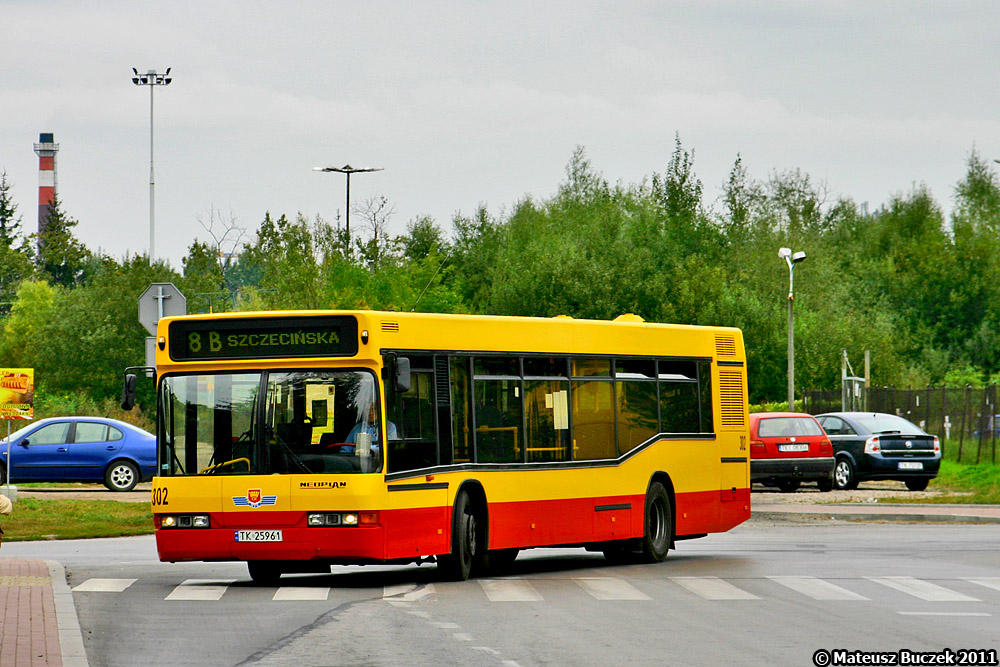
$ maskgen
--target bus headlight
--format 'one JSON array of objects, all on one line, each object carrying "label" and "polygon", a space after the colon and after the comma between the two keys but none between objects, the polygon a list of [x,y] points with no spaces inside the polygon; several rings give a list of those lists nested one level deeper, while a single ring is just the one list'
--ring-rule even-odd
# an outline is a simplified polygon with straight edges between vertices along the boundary
[{"label": "bus headlight", "polygon": [[210,518],[208,514],[180,514],[176,515],[159,515],[159,526],[164,529],[183,528],[210,528]]},{"label": "bus headlight", "polygon": [[307,526],[332,526],[341,525],[341,515],[338,513],[309,513],[307,516]]},{"label": "bus headlight", "polygon": [[307,526],[312,527],[345,526],[374,525],[378,525],[378,512],[309,512],[307,515]]}]

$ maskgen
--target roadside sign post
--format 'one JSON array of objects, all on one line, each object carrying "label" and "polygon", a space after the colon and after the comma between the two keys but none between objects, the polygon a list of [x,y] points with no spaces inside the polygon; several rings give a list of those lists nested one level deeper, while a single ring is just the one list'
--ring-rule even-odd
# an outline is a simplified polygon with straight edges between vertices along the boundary
[{"label": "roadside sign post", "polygon": [[16,497],[16,487],[11,487],[12,470],[11,459],[11,419],[33,420],[34,374],[34,368],[0,368],[0,419],[7,421],[6,478],[6,496],[12,500]]},{"label": "roadside sign post", "polygon": [[186,299],[179,289],[171,283],[151,283],[139,298],[138,311],[138,319],[151,336],[155,336],[157,323],[162,318],[186,314]]},{"label": "roadside sign post", "polygon": [[149,367],[155,366],[155,340],[157,323],[161,318],[182,315],[186,315],[186,298],[173,283],[151,283],[139,298],[138,307],[138,320],[149,333],[151,337],[147,337],[145,341],[145,365]]}]

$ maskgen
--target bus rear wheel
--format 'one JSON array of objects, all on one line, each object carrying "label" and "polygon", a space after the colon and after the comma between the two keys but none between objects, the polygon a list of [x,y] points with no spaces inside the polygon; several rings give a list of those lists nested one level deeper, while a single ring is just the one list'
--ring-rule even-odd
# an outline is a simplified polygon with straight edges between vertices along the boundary
[{"label": "bus rear wheel", "polygon": [[456,499],[453,514],[452,537],[452,549],[450,554],[438,556],[439,567],[447,579],[459,581],[467,580],[474,569],[480,569],[487,561],[486,542],[485,538],[486,518],[483,513],[475,508],[467,491],[461,491]]},{"label": "bus rear wheel", "polygon": [[672,514],[670,500],[666,490],[660,482],[653,482],[647,491],[645,505],[645,524],[641,547],[641,557],[644,562],[653,563],[665,560],[672,542]]},{"label": "bus rear wheel", "polygon": [[282,571],[279,563],[272,561],[247,561],[249,575],[255,584],[260,585],[274,585],[279,581]]}]

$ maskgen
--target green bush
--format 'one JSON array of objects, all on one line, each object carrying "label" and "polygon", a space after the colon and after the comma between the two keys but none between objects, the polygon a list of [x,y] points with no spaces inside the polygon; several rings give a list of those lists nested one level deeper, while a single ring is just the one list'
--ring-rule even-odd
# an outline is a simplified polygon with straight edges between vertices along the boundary
[{"label": "green bush", "polygon": [[73,393],[56,393],[52,394],[41,392],[35,394],[34,405],[34,419],[68,416],[94,416],[117,419],[134,425],[151,432],[155,431],[155,422],[154,417],[143,412],[138,406],[129,411],[122,410],[117,400],[107,397],[95,400],[83,390]]}]

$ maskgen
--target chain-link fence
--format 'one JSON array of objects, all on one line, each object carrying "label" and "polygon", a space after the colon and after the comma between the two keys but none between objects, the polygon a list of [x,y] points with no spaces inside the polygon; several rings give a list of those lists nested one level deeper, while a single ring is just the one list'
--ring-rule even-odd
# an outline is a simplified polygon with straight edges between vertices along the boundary
[{"label": "chain-link fence", "polygon": [[[867,411],[897,414],[920,426],[929,433],[940,436],[943,446],[949,447],[949,458],[971,463],[997,462],[997,441],[1000,437],[1000,412],[997,405],[998,394],[997,385],[990,385],[984,388],[949,388],[901,389],[882,387],[866,389]],[[842,396],[840,391],[807,391],[804,397],[804,410],[812,415],[842,410]]]}]

